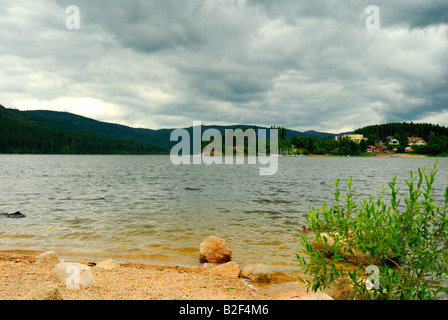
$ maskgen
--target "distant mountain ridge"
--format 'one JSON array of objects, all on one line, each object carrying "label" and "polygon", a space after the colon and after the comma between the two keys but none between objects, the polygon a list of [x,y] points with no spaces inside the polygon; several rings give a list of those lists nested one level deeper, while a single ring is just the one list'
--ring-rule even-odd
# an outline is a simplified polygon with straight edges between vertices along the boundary
[{"label": "distant mountain ridge", "polygon": [[[90,130],[75,130],[67,123],[62,123],[54,126],[48,125],[42,119],[35,115],[31,115],[25,112],[12,109],[7,109],[0,105],[0,153],[60,154],[165,154],[169,153],[169,149],[156,145],[117,137],[113,137],[105,135],[97,135],[87,132]],[[95,122],[89,120],[85,118],[90,125],[94,127]],[[78,117],[73,115],[72,118],[75,119]],[[54,120],[56,125],[59,120]],[[71,114],[65,114],[66,118]]]},{"label": "distant mountain ridge", "polygon": [[[67,112],[42,110],[24,111],[13,109],[8,109],[0,105],[0,153],[22,152],[39,153],[121,153],[144,154],[169,154],[170,149],[179,142],[170,140],[171,132],[177,128],[156,129],[142,128],[134,128],[129,126],[100,121]],[[353,131],[336,134],[311,130],[303,132],[286,128],[284,139],[290,141],[293,136],[300,137],[311,137],[321,139],[355,133],[361,133],[371,140],[382,140],[391,135],[400,136],[405,144],[405,138],[409,136],[419,136],[427,140],[432,132],[436,136],[448,136],[448,128],[436,124],[412,123],[391,123],[381,124],[360,128]],[[224,134],[225,129],[250,128],[269,129],[269,127],[250,125],[202,125],[202,132],[211,128],[216,129]],[[192,138],[193,126],[182,129],[187,130]],[[269,130],[267,130],[267,137],[269,140]]]},{"label": "distant mountain ridge", "polygon": [[[152,130],[154,129],[136,128],[112,123],[104,122],[66,112],[51,111],[43,110],[35,110],[31,111],[14,111],[17,113],[42,125],[55,128],[100,136],[130,140],[152,144],[171,149],[177,142],[175,141],[170,141],[170,137],[171,133],[175,128]],[[302,132],[290,129],[286,129],[286,139],[290,140],[292,136],[309,136],[323,138],[330,136],[334,137],[340,135],[331,133],[312,131],[313,130]],[[231,125],[227,126],[219,125],[202,125],[202,131],[206,130],[210,128],[214,128],[224,132],[225,129],[233,129],[240,128],[242,129],[255,127],[252,125]],[[183,128],[192,133],[193,127]],[[265,128],[263,127],[257,126],[257,128]]]}]

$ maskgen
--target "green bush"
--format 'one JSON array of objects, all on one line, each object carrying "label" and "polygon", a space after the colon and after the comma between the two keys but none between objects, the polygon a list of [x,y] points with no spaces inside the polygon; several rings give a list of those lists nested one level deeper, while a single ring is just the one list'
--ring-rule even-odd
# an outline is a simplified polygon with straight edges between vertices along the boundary
[{"label": "green bush", "polygon": [[[411,171],[410,180],[405,180],[408,190],[404,200],[398,196],[399,190],[396,183],[396,177],[375,196],[371,194],[367,199],[359,200],[352,188],[351,178],[347,181],[348,190],[345,195],[341,195],[338,178],[334,181],[335,189],[335,200],[329,208],[326,203],[319,211],[311,208],[307,218],[311,229],[316,235],[311,243],[304,234],[300,239],[304,249],[304,256],[296,255],[299,263],[311,280],[302,280],[313,292],[330,288],[334,283],[345,283],[349,289],[348,299],[399,299],[404,300],[425,299],[438,299],[441,292],[447,293],[444,281],[447,274],[448,258],[447,252],[448,226],[447,208],[448,204],[448,188],[446,189],[443,202],[438,202],[433,195],[433,185],[436,174],[437,161],[431,170],[419,168],[417,172]],[[343,268],[350,264],[352,268]],[[376,270],[376,276],[371,272]]]}]

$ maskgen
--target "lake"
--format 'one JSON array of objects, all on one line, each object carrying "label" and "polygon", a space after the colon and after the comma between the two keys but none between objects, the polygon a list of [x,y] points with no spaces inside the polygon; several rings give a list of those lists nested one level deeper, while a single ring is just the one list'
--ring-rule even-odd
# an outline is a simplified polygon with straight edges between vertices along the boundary
[{"label": "lake", "polygon": [[[233,251],[232,260],[240,264],[264,262],[276,271],[295,273],[298,267],[295,257],[301,250],[299,237],[303,234],[301,227],[307,225],[306,216],[310,206],[317,208],[333,200],[333,180],[339,178],[343,187],[347,178],[352,177],[354,190],[362,197],[379,190],[395,176],[405,192],[404,179],[408,178],[411,169],[434,165],[436,158],[365,157],[280,157],[277,174],[270,176],[259,176],[259,165],[173,165],[168,156],[26,155],[0,155],[1,172],[0,212],[22,211],[27,217],[23,219],[0,218],[0,250],[17,250],[56,251],[63,257],[81,257],[86,259],[111,256],[119,260],[142,261],[190,266],[199,265],[199,245],[207,236],[215,235],[228,241]],[[435,193],[441,199],[447,185],[448,169],[448,158],[439,158]]]}]

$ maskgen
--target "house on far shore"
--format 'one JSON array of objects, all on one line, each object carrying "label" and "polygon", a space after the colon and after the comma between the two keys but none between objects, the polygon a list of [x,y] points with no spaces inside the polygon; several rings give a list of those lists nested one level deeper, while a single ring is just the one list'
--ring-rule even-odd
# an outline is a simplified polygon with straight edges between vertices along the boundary
[{"label": "house on far shore", "polygon": [[422,139],[424,138],[418,137],[408,137],[408,145],[411,146],[420,146],[428,144]]},{"label": "house on far shore", "polygon": [[412,147],[406,147],[405,150],[405,152],[412,152],[413,151]]},{"label": "house on far shore", "polygon": [[347,135],[335,136],[335,140],[339,141],[339,140],[343,138],[347,138],[352,141],[359,144],[362,140],[366,140],[366,138],[364,138],[363,134],[349,134]]},{"label": "house on far shore", "polygon": [[369,145],[367,148],[367,152],[370,153],[378,153],[383,152],[383,153],[388,151],[388,150],[386,146],[382,144],[377,145],[379,146]]},{"label": "house on far shore", "polygon": [[400,143],[397,139],[393,138],[391,140],[390,138],[389,144],[392,145],[400,145]]}]

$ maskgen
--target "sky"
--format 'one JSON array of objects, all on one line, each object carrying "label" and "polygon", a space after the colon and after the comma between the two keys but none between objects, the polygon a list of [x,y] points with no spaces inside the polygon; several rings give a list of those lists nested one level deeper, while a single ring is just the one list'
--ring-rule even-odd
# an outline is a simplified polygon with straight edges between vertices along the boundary
[{"label": "sky", "polygon": [[[347,0],[343,1],[255,0],[126,0],[0,0],[0,105],[21,110],[43,110],[66,111],[103,121],[151,129],[189,127],[195,120],[207,124],[243,124],[263,126],[275,125],[301,131],[312,130],[335,133],[350,131],[368,125],[391,122],[429,122],[448,126],[448,0]],[[71,4],[79,8],[79,29],[66,27],[75,25],[76,11],[65,11]],[[375,4],[377,11],[365,10]]]}]

